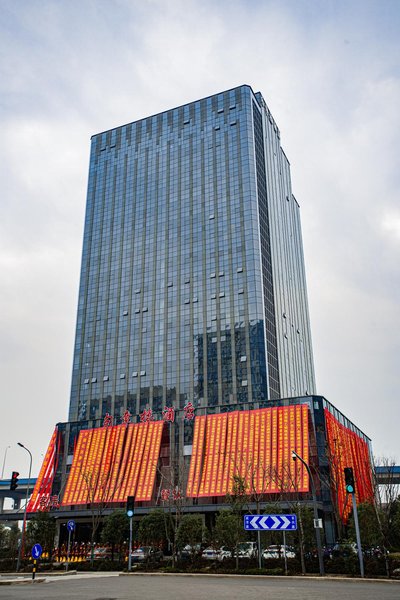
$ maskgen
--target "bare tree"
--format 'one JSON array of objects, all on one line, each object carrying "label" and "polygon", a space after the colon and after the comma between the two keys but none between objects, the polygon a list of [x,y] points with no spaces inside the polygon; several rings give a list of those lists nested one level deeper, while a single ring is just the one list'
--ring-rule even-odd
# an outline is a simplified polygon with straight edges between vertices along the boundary
[{"label": "bare tree", "polygon": [[188,501],[184,491],[186,488],[188,468],[184,457],[176,457],[170,461],[169,465],[162,466],[158,465],[157,468],[161,477],[158,497],[158,501],[164,509],[165,525],[165,531],[168,542],[172,551],[173,563],[174,565],[177,559],[178,543],[178,531],[182,519],[184,508]]},{"label": "bare tree", "polygon": [[91,533],[91,562],[94,563],[94,549],[96,534],[100,524],[104,516],[105,510],[110,507],[117,492],[118,487],[111,484],[112,469],[111,465],[106,472],[101,467],[97,468],[82,470],[81,475],[85,485],[86,491],[86,502],[89,506],[91,517],[91,522],[92,526]]},{"label": "bare tree", "polygon": [[299,483],[302,471],[302,466],[297,462],[291,461],[283,464],[275,469],[274,479],[280,491],[280,499],[296,514],[298,523],[298,541],[300,556],[302,574],[306,574],[305,555],[305,551],[306,541],[308,537],[305,530],[305,525],[306,507],[304,502],[305,498],[305,492],[301,491]]},{"label": "bare tree", "polygon": [[[400,537],[400,531],[396,531],[395,522],[395,518],[399,510],[400,494],[400,485],[394,469],[396,462],[393,458],[381,457],[374,460],[375,466],[373,471],[374,475],[374,505],[379,528],[380,532],[381,542],[385,560],[385,565],[387,576],[390,576],[390,570],[388,556],[388,552],[397,536]],[[383,472],[381,480],[377,478],[376,467],[381,467]]]}]

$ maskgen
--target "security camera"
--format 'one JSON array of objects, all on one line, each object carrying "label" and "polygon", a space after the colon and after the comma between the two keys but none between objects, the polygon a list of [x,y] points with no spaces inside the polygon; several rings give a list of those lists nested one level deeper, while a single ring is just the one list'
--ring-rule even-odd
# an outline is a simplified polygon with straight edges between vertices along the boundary
[{"label": "security camera", "polygon": [[295,462],[297,458],[297,457],[294,451],[292,451],[292,458]]}]

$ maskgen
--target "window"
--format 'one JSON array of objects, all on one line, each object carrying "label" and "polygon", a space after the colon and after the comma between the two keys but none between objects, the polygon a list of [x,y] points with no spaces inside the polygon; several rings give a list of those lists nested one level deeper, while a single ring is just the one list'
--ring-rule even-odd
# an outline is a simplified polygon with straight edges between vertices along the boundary
[{"label": "window", "polygon": [[132,377],[137,377],[138,375],[138,371],[137,373],[136,371],[132,373]]},{"label": "window", "polygon": [[104,376],[103,379],[104,383],[106,381],[109,381],[109,376]]}]

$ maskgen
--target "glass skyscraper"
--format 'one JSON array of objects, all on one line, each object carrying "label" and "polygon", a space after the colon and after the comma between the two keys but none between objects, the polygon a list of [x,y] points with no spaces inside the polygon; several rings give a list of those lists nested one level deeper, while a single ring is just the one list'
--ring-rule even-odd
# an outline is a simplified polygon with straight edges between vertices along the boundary
[{"label": "glass skyscraper", "polygon": [[269,406],[269,400],[315,394],[314,373],[299,212],[299,207],[292,193],[289,163],[280,145],[280,132],[261,94],[244,85],[96,135],[92,139],[70,407],[69,422],[101,419],[108,413],[118,421],[127,408],[134,416],[149,408],[158,414],[166,407],[183,408],[189,401],[212,412]]}]

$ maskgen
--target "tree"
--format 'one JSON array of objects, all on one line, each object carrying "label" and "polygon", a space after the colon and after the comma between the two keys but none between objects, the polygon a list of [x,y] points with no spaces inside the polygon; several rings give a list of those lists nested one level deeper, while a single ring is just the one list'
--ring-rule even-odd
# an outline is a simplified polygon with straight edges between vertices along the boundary
[{"label": "tree", "polygon": [[274,476],[276,482],[280,489],[280,500],[285,502],[289,509],[296,514],[298,524],[297,537],[300,554],[301,567],[303,576],[306,572],[305,559],[305,552],[313,547],[315,542],[315,532],[313,526],[313,514],[311,509],[305,505],[304,498],[304,492],[299,492],[299,485],[301,470],[301,466],[297,460],[294,464],[293,461],[285,463],[278,469],[276,469]]},{"label": "tree", "polygon": [[17,554],[18,550],[19,542],[21,538],[21,531],[16,523],[13,523],[10,527],[8,534],[8,538],[7,545],[8,545],[10,558],[15,558]]},{"label": "tree", "polygon": [[[397,482],[395,470],[396,460],[384,457],[375,459],[374,480],[374,494],[375,500],[374,505],[380,533],[380,546],[382,546],[384,552],[386,572],[389,577],[390,569],[387,553],[389,549],[395,548],[400,546],[400,486]],[[382,467],[385,475],[384,480],[379,482],[376,475],[376,466]]]},{"label": "tree", "polygon": [[[362,503],[357,506],[357,510],[360,533],[360,535],[363,547],[367,547],[376,546],[381,544],[381,534],[376,509],[372,503]],[[348,538],[355,541],[356,536],[353,513],[350,517],[348,525]]]},{"label": "tree", "polygon": [[138,530],[138,538],[140,543],[159,546],[157,545],[164,544],[169,538],[172,532],[168,531],[167,532],[164,511],[157,509],[152,511],[141,519]]},{"label": "tree", "polygon": [[0,523],[0,550],[1,550],[6,546],[8,535],[8,531],[5,527],[3,523]]},{"label": "tree", "polygon": [[113,500],[118,489],[111,483],[111,477],[112,471],[111,466],[106,472],[100,468],[88,469],[81,472],[86,490],[86,501],[90,508],[92,525],[91,532],[91,563],[94,564],[94,549],[96,536],[99,526],[103,519],[105,509],[109,507]]},{"label": "tree", "polygon": [[243,522],[240,514],[232,510],[222,510],[216,517],[215,532],[214,530],[215,537],[219,545],[223,545],[235,551],[236,565],[237,570],[239,567],[239,559],[238,548],[239,544],[244,538]]},{"label": "tree", "polygon": [[186,545],[190,545],[192,557],[194,557],[196,545],[200,544],[203,540],[205,532],[202,517],[198,515],[187,514],[183,516],[177,532],[177,544],[179,548],[182,548]]},{"label": "tree", "polygon": [[103,543],[111,545],[111,557],[114,561],[114,553],[116,544],[119,548],[119,560],[121,560],[121,549],[124,542],[129,536],[129,519],[124,510],[118,510],[105,517],[103,528],[101,532],[101,539]]},{"label": "tree", "polygon": [[42,546],[44,553],[48,552],[50,559],[52,555],[54,546],[54,539],[56,531],[56,522],[54,517],[50,515],[48,511],[38,511],[35,515],[28,523],[27,528],[27,543],[32,546],[36,543],[38,543]]},{"label": "tree", "polygon": [[173,564],[175,564],[177,559],[178,539],[178,532],[183,514],[183,506],[187,503],[187,499],[183,491],[186,487],[188,466],[185,462],[185,457],[173,457],[169,466],[157,467],[161,476],[160,493],[160,498],[164,508],[163,515],[164,513],[165,530],[168,542],[172,552]]}]

